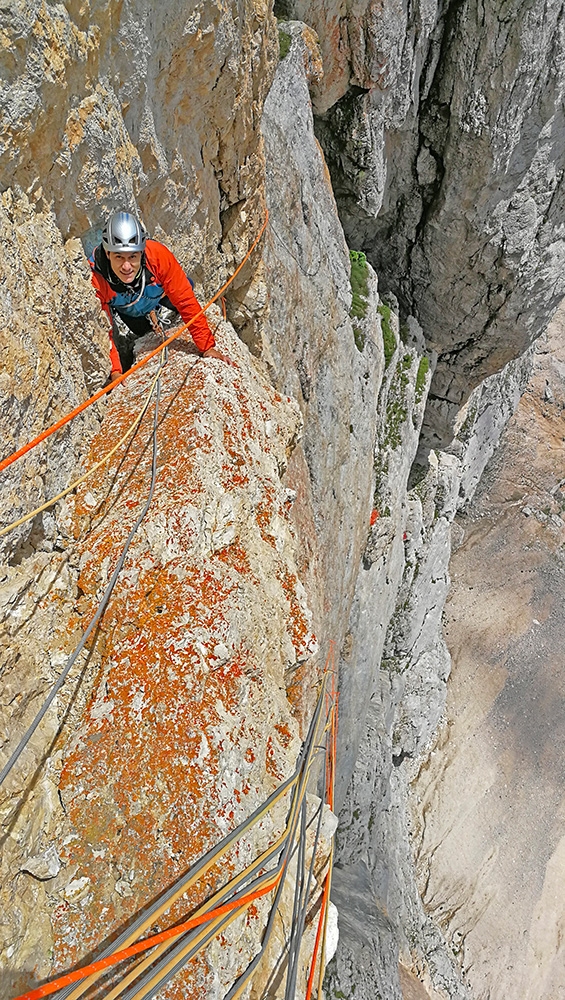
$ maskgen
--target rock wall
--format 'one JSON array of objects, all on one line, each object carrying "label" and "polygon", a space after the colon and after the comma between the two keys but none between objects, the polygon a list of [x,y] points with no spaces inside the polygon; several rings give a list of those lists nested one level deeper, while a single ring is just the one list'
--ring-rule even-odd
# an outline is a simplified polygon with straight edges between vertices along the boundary
[{"label": "rock wall", "polygon": [[[51,213],[35,210],[24,193],[6,190],[0,198],[0,240],[0,315],[3,363],[0,414],[4,455],[16,450],[73,407],[84,400],[105,382],[109,372],[107,325],[94,314],[87,264],[79,240],[64,242]],[[22,516],[71,482],[89,438],[97,426],[103,407],[89,412],[59,434],[47,463],[45,446],[3,474],[0,492],[5,523]],[[35,531],[32,548],[51,547],[55,531],[53,519],[48,514],[37,522],[28,523],[0,540],[0,550],[4,558],[22,558],[30,532]]]},{"label": "rock wall", "polygon": [[458,516],[451,567],[452,585],[445,611],[445,635],[454,660],[444,720],[414,784],[413,817],[419,882],[428,911],[443,929],[466,974],[473,996],[536,998],[542,1000],[558,997],[562,989],[564,901],[557,887],[563,873],[562,660],[561,649],[564,521],[562,462],[565,395],[564,313],[561,307],[536,350],[534,372],[516,412],[506,428],[495,460],[490,464],[473,499]]},{"label": "rock wall", "polygon": [[315,45],[303,24],[289,24],[282,29],[292,37],[292,47],[280,65],[262,115],[267,163],[267,201],[271,218],[264,253],[265,273],[276,277],[268,286],[268,317],[264,326],[265,355],[272,367],[275,384],[298,401],[305,425],[302,437],[289,466],[302,485],[295,510],[303,554],[305,579],[317,612],[319,634],[341,649],[347,625],[347,611],[352,601],[357,569],[366,540],[372,506],[373,473],[370,460],[376,435],[376,403],[384,368],[376,276],[370,272],[365,317],[357,322],[363,326],[363,347],[356,337],[352,316],[349,255],[336,209],[327,168],[315,137],[307,83],[318,58]]},{"label": "rock wall", "polygon": [[[245,383],[229,397],[216,362],[199,366],[189,386],[193,352],[171,352],[160,458],[161,499],[139,535],[138,548],[86,660],[82,659],[3,789],[2,990],[10,995],[84,957],[143,903],[195,855],[239,821],[294,766],[318,679],[309,605],[293,559],[278,553],[293,543],[289,515],[294,492],[279,480],[302,424],[295,404],[282,398],[225,323]],[[277,57],[273,18],[267,8],[170,7],[49,6],[33,2],[10,12],[3,29],[3,146],[2,252],[4,352],[2,434],[8,453],[102,385],[109,371],[107,325],[97,308],[78,234],[91,241],[109,208],[138,208],[153,234],[164,237],[196,279],[198,290],[216,289],[246,251],[264,217],[264,163],[259,120]],[[138,437],[110,490],[121,488],[98,521],[101,481],[6,537],[0,599],[3,607],[2,682],[3,755],[11,750],[67,659],[113,565],[133,510],[147,489],[147,442]],[[57,492],[102,453],[137,412],[148,380],[141,378],[10,470],[3,480],[4,524]],[[220,997],[258,946],[260,936],[252,919],[222,974],[215,954],[195,976]],[[204,493],[195,501],[196,458],[210,461]],[[245,323],[246,271],[233,298]],[[261,833],[266,838],[284,818],[282,810]],[[137,839],[141,867],[130,864]],[[247,617],[239,630],[236,603]],[[258,736],[262,712],[266,743]]]},{"label": "rock wall", "polygon": [[319,32],[328,68],[328,80],[317,88],[318,132],[328,159],[343,224],[350,244],[367,252],[385,288],[397,293],[404,312],[416,315],[429,344],[439,354],[425,425],[427,446],[445,446],[452,437],[458,410],[475,385],[522,353],[545,326],[563,295],[563,186],[560,165],[563,155],[563,5],[558,1],[547,8],[517,0],[503,10],[498,3],[430,3],[410,7],[388,3],[352,5],[349,9],[298,0],[285,5]]},{"label": "rock wall", "polygon": [[166,238],[199,283],[212,290],[242,256],[264,216],[263,185],[264,160],[259,126],[263,102],[275,72],[277,47],[275,21],[266,2],[247,6],[176,2],[158,6],[139,0],[127,5],[102,2],[49,5],[41,0],[7,8],[0,65],[3,81],[1,108],[5,136],[0,156],[3,188],[16,186],[24,190],[38,208],[52,213],[65,240],[99,228],[109,211],[122,207],[139,210],[149,231],[157,238]]},{"label": "rock wall", "polygon": [[[189,9],[182,2],[159,10],[141,1],[125,6],[102,3],[54,5],[32,0],[6,11],[0,60],[3,83],[0,105],[4,139],[0,154],[3,195],[2,217],[3,335],[6,339],[5,374],[21,383],[12,400],[3,401],[7,448],[21,444],[45,424],[46,407],[52,407],[51,418],[101,385],[106,375],[105,346],[77,236],[92,246],[109,211],[122,207],[139,211],[152,235],[166,239],[203,292],[215,290],[244,255],[264,217],[264,160],[258,123],[277,60],[274,20],[266,5],[255,4],[242,15],[235,7],[222,9],[205,3]],[[21,464],[9,479],[10,509],[17,510],[16,494],[33,504],[42,498],[41,470]],[[48,472],[50,489],[70,481],[72,460],[60,453],[58,477]],[[74,457],[80,459],[82,445],[70,430]],[[248,276],[244,270],[238,279],[243,290]],[[24,541],[30,528],[13,537]]]},{"label": "rock wall", "polygon": [[397,394],[382,401],[384,421],[377,446],[376,483],[381,509],[368,540],[350,617],[350,640],[344,653],[341,674],[342,775],[334,895],[340,915],[340,946],[329,973],[328,988],[336,995],[402,1000],[401,982],[407,969],[426,985],[429,997],[465,1000],[471,996],[451,945],[423,908],[415,884],[409,797],[411,780],[422,765],[443,713],[451,661],[442,633],[442,614],[448,590],[452,523],[491,456],[514,398],[517,402],[531,369],[531,354],[471,394],[467,425],[451,452],[431,452],[426,472],[416,464],[411,468],[415,483],[409,481],[410,461],[416,453],[426,389],[418,400],[418,381],[409,379],[423,342],[413,321],[416,336],[409,352],[404,344],[395,372],[406,376],[399,432],[391,434],[391,418],[398,413]]},{"label": "rock wall", "polygon": [[[304,437],[290,460],[311,471],[307,490],[301,491],[293,510],[307,558],[308,593],[319,593],[319,579],[326,580],[325,626],[337,598],[341,647],[339,765],[337,792],[340,815],[334,895],[340,915],[340,942],[328,982],[329,995],[401,997],[397,957],[428,982],[453,989],[453,996],[465,996],[457,968],[440,933],[424,915],[415,887],[406,815],[406,768],[401,768],[431,737],[443,709],[449,658],[438,632],[448,581],[449,527],[456,510],[465,467],[456,455],[439,455],[414,490],[408,487],[436,356],[427,352],[422,330],[413,317],[401,328],[396,312],[379,298],[375,273],[367,266],[367,312],[360,322],[367,336],[362,350],[356,345],[354,323],[342,305],[351,307],[346,254],[327,178],[313,134],[305,81],[317,63],[310,36],[302,24],[287,21],[279,29],[292,40],[266,103],[263,121],[267,159],[267,193],[271,224],[264,260],[267,270],[280,276],[269,296],[270,315],[263,342],[256,347],[269,359],[281,386],[298,398],[305,419]],[[477,391],[466,429],[477,426],[473,473],[488,459],[504,420],[490,398],[518,400],[518,374],[512,370],[504,375],[515,394]],[[334,517],[352,516],[351,488],[363,485],[365,518],[357,521],[361,545],[351,587],[352,550],[343,548]],[[362,395],[350,379],[358,370],[366,384]],[[328,384],[328,370],[342,375]],[[377,371],[366,368],[366,351]]]},{"label": "rock wall", "polygon": [[[3,794],[3,989],[12,994],[84,957],[101,943],[100,925],[112,934],[154,893],[227,830],[294,767],[318,679],[313,616],[298,571],[308,573],[308,544],[320,564],[319,538],[307,534],[314,515],[308,466],[297,444],[301,422],[297,406],[268,383],[265,372],[215,314],[215,324],[238,360],[241,378],[214,361],[197,364],[189,348],[171,352],[163,395],[157,497],[133,547],[127,569],[86,659],[81,660],[8,781]],[[108,371],[106,330],[88,281],[88,269],[77,240],[63,244],[59,226],[91,236],[105,210],[121,202],[140,207],[150,225],[150,181],[140,173],[127,121],[117,118],[93,137],[93,115],[70,152],[65,198],[56,173],[32,202],[21,190],[29,164],[21,141],[25,120],[14,130],[12,189],[4,195],[7,231],[15,249],[6,258],[6,321],[12,321],[18,348],[6,355],[6,375],[15,398],[3,414],[8,445],[14,447],[103,383]],[[129,523],[147,488],[149,452],[142,434],[120,461],[114,478],[85,486],[67,502],[8,537],[1,598],[5,614],[2,701],[5,755],[12,749],[72,650],[110,574]],[[142,372],[96,413],[45,447],[44,460],[14,466],[4,509],[7,522],[65,485],[113,443],[139,408],[149,377]],[[353,406],[361,385],[375,396],[379,375],[378,351],[371,337],[361,359],[349,319],[348,257],[320,153],[315,174],[323,172],[340,256],[324,292],[326,303],[338,302],[322,370],[344,331],[349,336],[327,388],[320,374],[316,402],[329,448],[337,404],[348,405],[347,385],[331,407],[328,401],[343,372],[351,369]],[[226,179],[215,173],[204,196],[207,224],[213,227],[220,194],[241,174],[235,208],[225,196],[223,257],[215,247],[215,288],[251,241],[263,204],[262,137],[252,128],[253,155],[239,133],[237,149],[249,172],[225,159]],[[26,45],[14,46],[13,61],[44,65],[46,44],[60,46],[61,94],[79,87],[82,53],[65,47],[73,33],[69,11],[40,9],[37,21],[12,28],[26,34]],[[333,463],[325,471],[315,512],[329,506],[324,540],[335,529],[339,536],[336,565],[343,567],[352,527],[364,544],[357,522],[357,496],[345,467],[337,503],[331,488],[351,434],[349,418]],[[231,965],[215,951],[193,976],[193,986],[220,997],[259,946],[264,906],[246,929],[234,927]],[[261,26],[259,10],[251,20],[261,32],[253,78],[229,83],[230,106],[222,93],[213,96],[228,117],[239,100],[244,118],[258,112],[269,81],[269,19]],[[62,142],[55,129],[64,104],[41,72],[25,80],[41,110],[34,122],[46,148]],[[199,229],[195,212],[181,217],[167,240],[196,274],[215,238]],[[253,347],[255,335],[246,323],[250,313],[262,314],[260,266],[226,304]],[[222,54],[222,25],[198,34],[195,14],[185,43],[210,69],[208,41]],[[81,162],[93,173],[102,160],[120,165],[106,188],[93,187],[86,207]],[[159,191],[179,203],[169,175],[190,130],[171,136]],[[327,592],[323,567],[313,570],[313,603],[321,623]],[[149,53],[155,40],[142,18],[136,37],[141,52]],[[372,424],[362,425],[354,462],[360,471]],[[108,38],[109,49],[132,25],[125,17]],[[270,838],[285,816],[282,808],[260,835]],[[369,518],[370,474],[359,490]],[[238,45],[252,49],[245,24],[239,26]],[[173,97],[167,100],[165,112],[182,125]],[[168,217],[162,201],[154,208],[163,232]],[[23,362],[34,376],[17,392]],[[21,484],[34,475],[35,493],[28,497]],[[141,85],[146,60],[127,86]],[[194,192],[188,181],[182,197],[194,207]],[[228,147],[230,130],[220,121],[218,132]],[[289,512],[296,496],[299,510],[292,529]],[[284,946],[277,931],[271,964]],[[201,110],[210,137],[213,111]],[[247,175],[255,203],[245,202]],[[177,981],[171,995],[192,987]],[[339,629],[338,601],[334,599],[334,626]],[[25,338],[27,325],[33,329],[32,348]],[[286,311],[277,334],[284,341]],[[292,451],[293,465],[279,481]],[[126,165],[121,140],[132,155]],[[172,38],[183,37],[171,21]],[[312,948],[313,924],[305,941]]]}]

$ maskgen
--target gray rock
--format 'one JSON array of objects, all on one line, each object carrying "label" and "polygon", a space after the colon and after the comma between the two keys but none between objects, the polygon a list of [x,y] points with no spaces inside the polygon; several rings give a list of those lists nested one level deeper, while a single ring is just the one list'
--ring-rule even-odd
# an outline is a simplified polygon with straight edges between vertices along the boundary
[{"label": "gray rock", "polygon": [[[214,289],[245,251],[264,214],[264,194],[271,213],[262,260],[255,259],[227,294],[226,309],[246,344],[265,364],[280,394],[296,397],[303,417],[302,441],[294,417],[282,443],[279,418],[252,426],[250,452],[264,439],[265,455],[277,450],[275,477],[285,511],[292,507],[293,529],[269,523],[267,556],[296,535],[300,580],[294,609],[323,641],[333,638],[340,653],[341,715],[338,797],[340,818],[335,886],[343,936],[328,980],[334,992],[367,1000],[400,1000],[398,957],[453,1000],[468,996],[457,959],[419,902],[411,850],[407,786],[443,710],[449,659],[441,634],[441,615],[449,581],[450,527],[458,507],[470,499],[525,384],[531,357],[523,353],[563,293],[562,3],[553,0],[543,9],[514,0],[507,10],[487,2],[353,5],[285,0],[286,13],[302,17],[317,29],[324,66],[312,31],[299,21],[282,24],[291,48],[276,68],[277,32],[269,6],[194,8],[177,3],[149,13],[137,0],[108,21],[105,5],[92,4],[88,23],[62,6],[31,2],[6,17],[3,177],[13,187],[2,195],[2,318],[10,336],[1,383],[0,422],[6,444],[14,447],[106,378],[107,344],[78,241],[62,239],[95,228],[117,202],[139,208],[153,233],[168,240],[201,284]],[[68,615],[77,584],[79,558],[56,552],[71,522],[65,506],[59,514],[21,532],[6,552],[14,561],[1,576],[7,650],[1,710],[12,726],[22,728],[69,644]],[[14,515],[68,483],[97,426],[95,418],[53,444],[48,469],[34,458],[5,480],[5,508]],[[11,967],[47,977],[51,944],[50,904],[43,886],[20,879],[30,896],[5,895],[8,934],[20,937]],[[57,786],[62,750],[35,791],[5,866],[65,824]],[[9,792],[5,812],[11,816],[27,775],[63,724],[77,754],[88,753],[75,730],[98,662],[96,653],[70,716],[60,702]],[[252,491],[237,501],[223,495],[203,517],[202,530],[213,552],[233,541],[234,523],[255,508]],[[365,315],[352,316],[350,257],[342,223],[352,249],[369,253]],[[316,645],[313,635],[298,653],[278,623],[273,647],[284,646],[276,689],[285,705],[282,674],[292,675]],[[67,866],[65,895],[72,907],[99,888]],[[56,877],[54,856],[33,855],[21,867],[39,881]],[[221,425],[222,398],[215,383],[207,397],[211,441]],[[116,885],[126,915],[144,881],[121,878]],[[169,536],[155,523],[146,535],[151,551],[165,557]],[[209,636],[216,667],[227,662],[225,635]],[[102,682],[91,720],[111,709]],[[95,486],[84,498],[84,519],[97,507]],[[266,594],[277,576],[261,558]],[[332,169],[333,189],[314,132],[315,126]],[[31,930],[30,911],[44,915],[37,937]],[[287,600],[280,599],[281,622],[288,620]],[[249,954],[258,943],[249,929]]]},{"label": "gray rock", "polygon": [[316,613],[315,631],[332,637],[339,648],[343,642],[358,569],[366,543],[372,504],[373,476],[370,460],[377,430],[377,398],[385,368],[376,277],[369,265],[366,315],[354,321],[351,316],[350,260],[327,171],[314,131],[306,74],[317,53],[311,34],[302,24],[283,24],[291,39],[290,51],[280,63],[273,86],[266,101],[262,120],[267,168],[267,201],[271,218],[263,255],[266,270],[277,278],[270,285],[268,309],[257,350],[269,364],[279,390],[298,399],[304,422],[303,436],[292,457],[289,475],[305,477],[303,496],[292,508],[304,549],[317,552],[308,567],[305,583]]},{"label": "gray rock", "polygon": [[61,861],[58,855],[55,845],[50,845],[46,850],[39,855],[28,857],[21,867],[21,871],[31,875],[38,880],[45,881],[56,877],[59,873],[61,869]]},{"label": "gray rock", "polygon": [[[534,338],[542,332],[565,291],[561,232],[564,193],[561,169],[565,140],[561,108],[565,82],[565,69],[561,55],[563,3],[554,0],[547,9],[512,0],[507,20],[498,3],[467,0],[455,8],[429,2],[420,11],[417,29],[406,14],[389,5],[352,7],[340,32],[350,47],[349,75],[343,70],[341,92],[337,100],[333,73],[316,91],[327,88],[327,100],[317,97],[320,116],[317,129],[329,162],[347,239],[367,251],[384,287],[396,291],[404,312],[415,314],[439,357],[431,393],[433,406],[425,424],[430,446],[444,447],[452,437],[458,410],[477,384],[523,353]],[[334,33],[326,31],[335,13],[313,0],[300,2],[301,16],[315,27],[329,52],[330,67],[339,62]]]}]

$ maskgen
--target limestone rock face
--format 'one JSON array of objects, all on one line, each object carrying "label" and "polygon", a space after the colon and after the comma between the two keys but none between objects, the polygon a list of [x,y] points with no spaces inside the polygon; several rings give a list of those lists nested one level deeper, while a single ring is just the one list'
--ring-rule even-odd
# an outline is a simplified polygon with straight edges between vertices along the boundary
[{"label": "limestone rock face", "polygon": [[[103,385],[109,373],[108,323],[99,317],[81,245],[76,239],[63,242],[51,212],[36,212],[25,195],[6,190],[0,199],[0,325],[2,344],[0,419],[2,430],[2,458],[12,453]],[[4,527],[64,488],[72,479],[99,419],[92,409],[32,455],[22,459],[3,474],[0,489]],[[0,551],[4,558],[13,557],[32,532],[35,523],[30,522],[0,540]],[[48,515],[37,523],[35,545],[51,548],[55,525]]]},{"label": "limestone rock face", "polygon": [[[101,921],[112,932],[257,804],[293,768],[320,677],[316,648],[334,641],[340,660],[339,831],[335,884],[342,940],[328,976],[330,994],[399,1000],[418,979],[433,1000],[469,1000],[449,922],[430,919],[418,896],[411,850],[408,785],[443,713],[450,661],[441,631],[453,518],[473,491],[525,384],[531,357],[523,352],[562,296],[562,4],[554,0],[542,11],[521,0],[502,10],[495,3],[348,4],[279,0],[281,59],[269,5],[163,4],[50,4],[27,0],[5,12],[0,46],[3,193],[0,197],[3,357],[0,432],[9,452],[101,385],[108,373],[108,339],[77,237],[92,243],[108,210],[137,208],[152,233],[172,246],[202,292],[214,292],[248,249],[269,207],[270,223],[261,246],[212,315],[221,344],[236,360],[236,368],[197,358],[188,338],[173,349],[163,375],[156,490],[92,646],[74,670],[2,792],[2,990],[13,995],[98,947]],[[126,455],[58,507],[3,539],[0,585],[3,754],[16,742],[82,634],[149,488],[151,458],[148,414]],[[1,484],[6,523],[39,504],[93,464],[139,412],[156,372],[153,366],[8,472]],[[267,913],[262,903],[196,966],[162,995],[221,997],[259,947]],[[260,997],[286,943],[282,924],[252,990]],[[246,859],[283,826],[283,806],[241,850]],[[546,913],[563,858],[556,842],[543,899]],[[314,933],[309,925],[300,961],[301,991]],[[323,816],[323,867],[335,821]],[[553,946],[537,931],[531,939],[545,957]],[[292,921],[291,901],[284,899],[283,921]]]},{"label": "limestone rock face", "polygon": [[[203,3],[188,11],[183,2],[150,11],[144,3],[109,8],[106,3],[53,5],[31,0],[6,10],[0,54],[2,143],[0,161],[4,193],[2,208],[2,314],[4,375],[19,382],[15,394],[6,385],[2,400],[5,451],[17,446],[103,383],[107,374],[106,346],[77,237],[92,246],[109,211],[121,207],[139,211],[152,235],[166,240],[201,288],[215,290],[244,254],[264,217],[262,141],[258,123],[274,69],[276,34],[268,6],[257,3],[244,13]],[[4,507],[14,515],[44,500],[40,468],[23,462],[2,488],[10,491]],[[89,416],[54,441],[57,473],[47,472],[47,489],[56,493],[68,480],[82,451],[76,432],[93,424]],[[28,528],[11,537],[10,548],[30,535]],[[30,346],[29,357],[18,345],[20,335]]]},{"label": "limestone rock face", "polygon": [[454,454],[464,456],[463,474],[459,488],[459,506],[473,496],[488,462],[497,448],[502,432],[515,411],[531,376],[535,353],[535,344],[520,358],[508,364],[501,374],[490,377],[474,390],[466,404],[460,409],[455,427],[458,435],[449,450]]},{"label": "limestone rock face", "polygon": [[565,395],[564,313],[561,308],[549,328],[547,342],[538,345],[532,377],[473,500],[458,518],[460,542],[450,564],[453,582],[445,613],[445,633],[454,660],[445,718],[415,781],[412,802],[418,876],[426,907],[442,928],[465,969],[473,997],[487,995],[494,1000],[510,997],[549,1000],[562,992],[564,901],[558,886],[563,874],[563,717],[561,713],[563,681],[562,634],[563,543],[565,538],[562,457]]},{"label": "limestone rock face", "polygon": [[[341,762],[337,799],[342,804],[354,770],[363,733],[363,724],[384,647],[387,626],[394,612],[404,569],[404,537],[407,526],[406,496],[408,477],[417,446],[419,428],[425,407],[425,391],[429,383],[430,368],[418,393],[415,387],[417,373],[421,365],[423,341],[415,323],[416,334],[409,348],[399,340],[386,372],[378,404],[378,435],[374,447],[373,470],[373,508],[370,528],[350,615],[348,639],[345,651],[340,695],[342,718],[358,721],[356,725],[344,725],[342,729]],[[398,339],[398,321],[392,316],[393,336]]]},{"label": "limestone rock face", "polygon": [[563,4],[555,1],[546,9],[517,0],[503,13],[497,3],[421,4],[412,12],[387,3],[340,6],[298,1],[284,5],[286,12],[302,18],[318,32],[324,57],[324,81],[313,90],[319,116],[317,127],[328,161],[344,227],[350,245],[368,253],[384,288],[396,292],[406,313],[413,313],[422,325],[427,341],[440,354],[429,401],[433,414],[425,426],[428,446],[444,446],[453,436],[457,409],[479,382],[521,354],[544,327],[564,293],[562,235],[563,193],[560,163],[563,157]]},{"label": "limestone rock face", "polygon": [[[463,999],[466,995],[444,941],[424,915],[415,890],[405,810],[407,764],[432,734],[443,709],[450,661],[438,633],[448,583],[449,525],[456,512],[460,462],[455,456],[431,456],[426,481],[409,490],[408,476],[416,451],[433,365],[423,352],[423,336],[413,319],[390,359],[379,401],[379,432],[375,448],[373,525],[369,535],[350,616],[348,641],[343,658],[340,687],[342,730],[338,803],[340,808],[334,897],[340,913],[340,946],[329,973],[330,989],[368,999],[376,995],[401,1000],[398,958],[431,985],[448,987],[451,996]],[[389,323],[396,339],[400,333],[397,319],[390,313]]]},{"label": "limestone rock face", "polygon": [[[275,389],[217,312],[214,320],[240,370],[215,362],[199,363],[190,346],[171,352],[162,402],[157,499],[140,531],[93,648],[81,659],[3,789],[2,911],[8,915],[2,938],[3,989],[12,994],[88,955],[101,941],[101,926],[117,928],[187,864],[189,845],[193,857],[215,842],[294,767],[316,688],[316,638],[288,512],[305,482],[301,462],[280,481],[303,424],[296,404]],[[187,16],[183,6],[149,14],[142,5],[122,11],[109,22],[102,6],[85,12],[29,4],[7,23],[3,55],[9,87],[4,109],[11,119],[3,165],[11,187],[3,196],[5,320],[13,340],[6,339],[6,392],[1,427],[11,450],[102,384],[108,373],[107,327],[94,298],[80,244],[60,237],[95,229],[108,209],[120,204],[140,209],[149,228],[167,240],[202,283],[215,289],[249,245],[263,216],[262,138],[257,126],[271,73],[274,21],[260,5],[242,13],[202,7]],[[12,749],[62,668],[96,605],[148,485],[149,443],[141,431],[112,479],[97,478],[10,541],[1,581],[3,754]],[[8,521],[67,484],[76,472],[97,460],[139,412],[150,377],[144,372],[58,439],[10,472],[6,510]],[[237,948],[216,948],[194,975],[199,989],[220,997],[259,947],[266,907],[258,905],[255,919],[229,933]],[[227,310],[261,311],[255,283],[243,274]],[[242,857],[268,841],[285,819],[282,803],[253,844],[241,845]],[[303,976],[314,941],[310,927],[301,961]],[[321,835],[327,856],[333,827],[327,818]],[[273,938],[273,962],[284,947],[279,926]],[[283,900],[283,921],[291,920],[292,900]],[[132,863],[135,839],[141,850],[141,868]],[[21,138],[33,130],[35,149],[29,150]],[[187,97],[186,73],[192,81],[192,101]],[[107,409],[102,429],[88,447]]]},{"label": "limestone rock face", "polygon": [[356,336],[351,315],[350,260],[325,163],[314,134],[307,78],[312,43],[302,25],[282,25],[292,37],[291,49],[281,63],[265,105],[263,127],[267,165],[267,200],[271,216],[264,254],[265,270],[277,278],[269,283],[268,314],[264,330],[264,357],[269,360],[277,386],[298,400],[304,420],[304,435],[291,460],[291,469],[301,483],[295,514],[302,542],[304,578],[325,636],[341,646],[346,628],[346,611],[352,600],[357,569],[365,543],[370,519],[373,477],[370,459],[377,429],[376,402],[384,367],[376,277],[369,271],[365,318],[354,321],[363,328],[361,340]]},{"label": "limestone rock face", "polygon": [[[422,354],[425,344],[417,323],[411,319],[388,364],[379,400],[379,431],[375,448],[374,520],[358,577],[340,678],[341,733],[338,802],[340,810],[334,895],[340,914],[340,946],[328,973],[330,989],[370,999],[376,996],[402,999],[398,960],[427,986],[428,996],[466,1000],[471,996],[449,943],[423,908],[415,886],[409,818],[409,784],[443,716],[451,659],[442,635],[442,614],[448,590],[452,523],[460,506],[468,500],[510,414],[513,399],[516,405],[531,358],[510,365],[471,396],[467,422],[449,453],[431,451],[425,469],[415,461],[422,419],[435,358]],[[397,338],[399,327],[392,312],[388,323]]]}]

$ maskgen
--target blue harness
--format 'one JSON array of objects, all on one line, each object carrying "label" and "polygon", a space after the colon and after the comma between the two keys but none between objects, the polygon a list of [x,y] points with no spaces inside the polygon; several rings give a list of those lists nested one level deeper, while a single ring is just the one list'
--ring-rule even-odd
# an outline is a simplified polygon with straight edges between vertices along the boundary
[{"label": "blue harness", "polygon": [[109,281],[110,287],[117,293],[108,303],[110,310],[126,317],[142,317],[155,310],[165,293],[163,286],[157,283],[143,260],[142,264],[141,284],[134,289],[121,283],[121,290],[116,290],[112,281],[105,272],[105,268],[97,263],[96,254],[101,251],[101,247],[96,247],[89,259],[99,273]]},{"label": "blue harness", "polygon": [[114,298],[109,303],[110,309],[118,313],[134,317],[138,317],[146,315],[156,308],[165,293],[163,287],[157,283],[149,284],[145,283],[145,272],[144,272],[141,289],[136,292],[135,290],[117,292]]}]

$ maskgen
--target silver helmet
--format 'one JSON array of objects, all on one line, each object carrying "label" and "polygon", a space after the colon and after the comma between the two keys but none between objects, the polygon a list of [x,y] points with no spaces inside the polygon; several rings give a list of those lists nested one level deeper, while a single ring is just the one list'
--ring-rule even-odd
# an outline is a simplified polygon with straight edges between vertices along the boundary
[{"label": "silver helmet", "polygon": [[105,250],[109,252],[144,252],[147,237],[147,233],[136,217],[127,212],[117,211],[109,217],[102,233],[102,243]]}]

